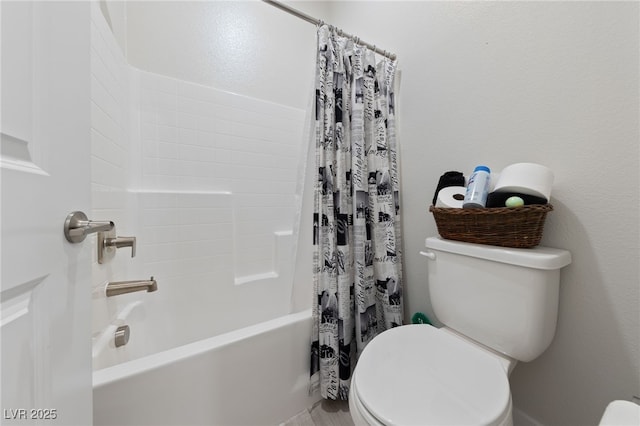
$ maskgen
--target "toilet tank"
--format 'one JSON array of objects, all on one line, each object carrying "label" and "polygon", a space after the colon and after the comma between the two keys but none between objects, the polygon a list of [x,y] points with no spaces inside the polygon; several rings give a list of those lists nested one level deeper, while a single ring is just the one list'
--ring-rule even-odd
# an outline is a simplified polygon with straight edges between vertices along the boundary
[{"label": "toilet tank", "polygon": [[448,327],[480,343],[517,360],[525,362],[535,359],[549,346],[555,334],[558,306],[560,269],[571,262],[571,254],[565,250],[540,246],[526,249],[498,247],[447,240],[430,236],[426,241],[428,264],[428,286],[432,307],[438,320]]}]

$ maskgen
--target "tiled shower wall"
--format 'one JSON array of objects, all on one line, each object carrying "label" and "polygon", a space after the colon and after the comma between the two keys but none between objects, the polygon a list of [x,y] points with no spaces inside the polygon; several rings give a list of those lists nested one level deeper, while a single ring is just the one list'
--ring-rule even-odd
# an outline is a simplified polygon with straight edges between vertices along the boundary
[{"label": "tiled shower wall", "polygon": [[[131,198],[127,192],[129,185],[129,173],[131,160],[130,143],[131,138],[129,110],[130,100],[129,77],[130,69],[122,52],[115,40],[97,4],[92,2],[91,19],[91,120],[92,212],[87,212],[90,218],[96,220],[112,220],[117,226],[117,230],[120,235],[133,235],[135,222],[131,207]],[[132,267],[137,262],[131,262],[126,254],[120,254],[109,265],[99,266],[97,262],[97,250],[93,250],[93,284],[97,296],[107,280],[123,280],[134,274]],[[96,237],[92,235],[91,244],[96,245]]]},{"label": "tiled shower wall", "polygon": [[235,250],[235,279],[268,273],[274,270],[274,232],[291,230],[294,217],[294,201],[299,163],[304,111],[146,72],[133,70],[135,82],[139,87],[141,166],[134,177],[141,190],[216,193],[231,193],[233,206],[233,231]]},{"label": "tiled shower wall", "polygon": [[[95,300],[103,300],[106,281],[148,279],[147,274],[158,272],[159,283],[180,282],[180,273],[189,278],[194,271],[174,270],[161,281],[168,255],[176,264],[193,265],[201,263],[199,271],[220,278],[219,271],[207,271],[206,257],[211,250],[230,260],[224,267],[230,271],[231,284],[272,277],[283,263],[274,257],[278,247],[282,255],[283,241],[288,243],[295,218],[295,205],[304,111],[135,69],[128,64],[99,8],[92,6],[92,136],[92,205],[91,218],[115,221],[119,236],[138,236],[138,255],[132,259],[128,248],[119,249],[114,259],[100,266],[94,254],[93,281]],[[98,330],[122,309],[123,298],[111,298],[94,304],[94,330]],[[187,211],[200,204],[199,196],[207,206],[215,199],[223,203],[229,214],[207,217],[195,217]],[[147,193],[161,199],[159,206],[151,212],[143,208]],[[187,193],[190,205],[182,211],[174,203]],[[230,284],[212,280],[203,285],[217,286]],[[158,234],[149,238],[150,229]]]},{"label": "tiled shower wall", "polygon": [[124,191],[128,188],[127,176],[129,165],[129,139],[128,135],[129,93],[129,68],[123,54],[113,37],[98,7],[94,6],[92,10],[91,41],[91,109],[92,131],[91,135],[92,153],[92,191]]}]

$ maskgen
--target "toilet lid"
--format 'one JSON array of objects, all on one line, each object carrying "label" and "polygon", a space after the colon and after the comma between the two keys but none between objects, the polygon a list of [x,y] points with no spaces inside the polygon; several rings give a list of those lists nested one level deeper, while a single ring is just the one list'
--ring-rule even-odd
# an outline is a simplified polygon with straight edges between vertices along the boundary
[{"label": "toilet lid", "polygon": [[382,423],[389,425],[461,425],[465,424],[488,425],[499,421],[506,415],[510,405],[510,392],[507,373],[496,358],[469,343],[429,325],[418,324],[398,327],[384,332],[371,341],[360,356],[353,379],[355,392],[363,406]]}]

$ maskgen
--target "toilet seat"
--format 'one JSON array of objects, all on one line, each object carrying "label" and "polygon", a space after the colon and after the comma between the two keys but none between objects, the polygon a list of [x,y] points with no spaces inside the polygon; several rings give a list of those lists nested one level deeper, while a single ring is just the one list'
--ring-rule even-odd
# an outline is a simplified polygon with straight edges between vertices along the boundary
[{"label": "toilet seat", "polygon": [[497,358],[470,343],[429,325],[406,325],[383,332],[369,343],[361,355],[352,379],[352,397],[357,398],[353,405],[361,407],[360,414],[370,418],[369,423],[389,425],[434,425],[453,424],[494,425],[511,422],[511,398],[507,372]]}]

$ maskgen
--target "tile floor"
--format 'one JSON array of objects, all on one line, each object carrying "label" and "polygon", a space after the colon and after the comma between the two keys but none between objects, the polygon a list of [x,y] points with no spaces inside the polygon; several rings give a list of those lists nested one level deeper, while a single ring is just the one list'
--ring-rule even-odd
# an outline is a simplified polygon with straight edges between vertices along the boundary
[{"label": "tile floor", "polygon": [[303,411],[297,414],[279,426],[355,426],[350,416],[349,411],[348,401],[334,401],[322,400],[309,409]]}]

